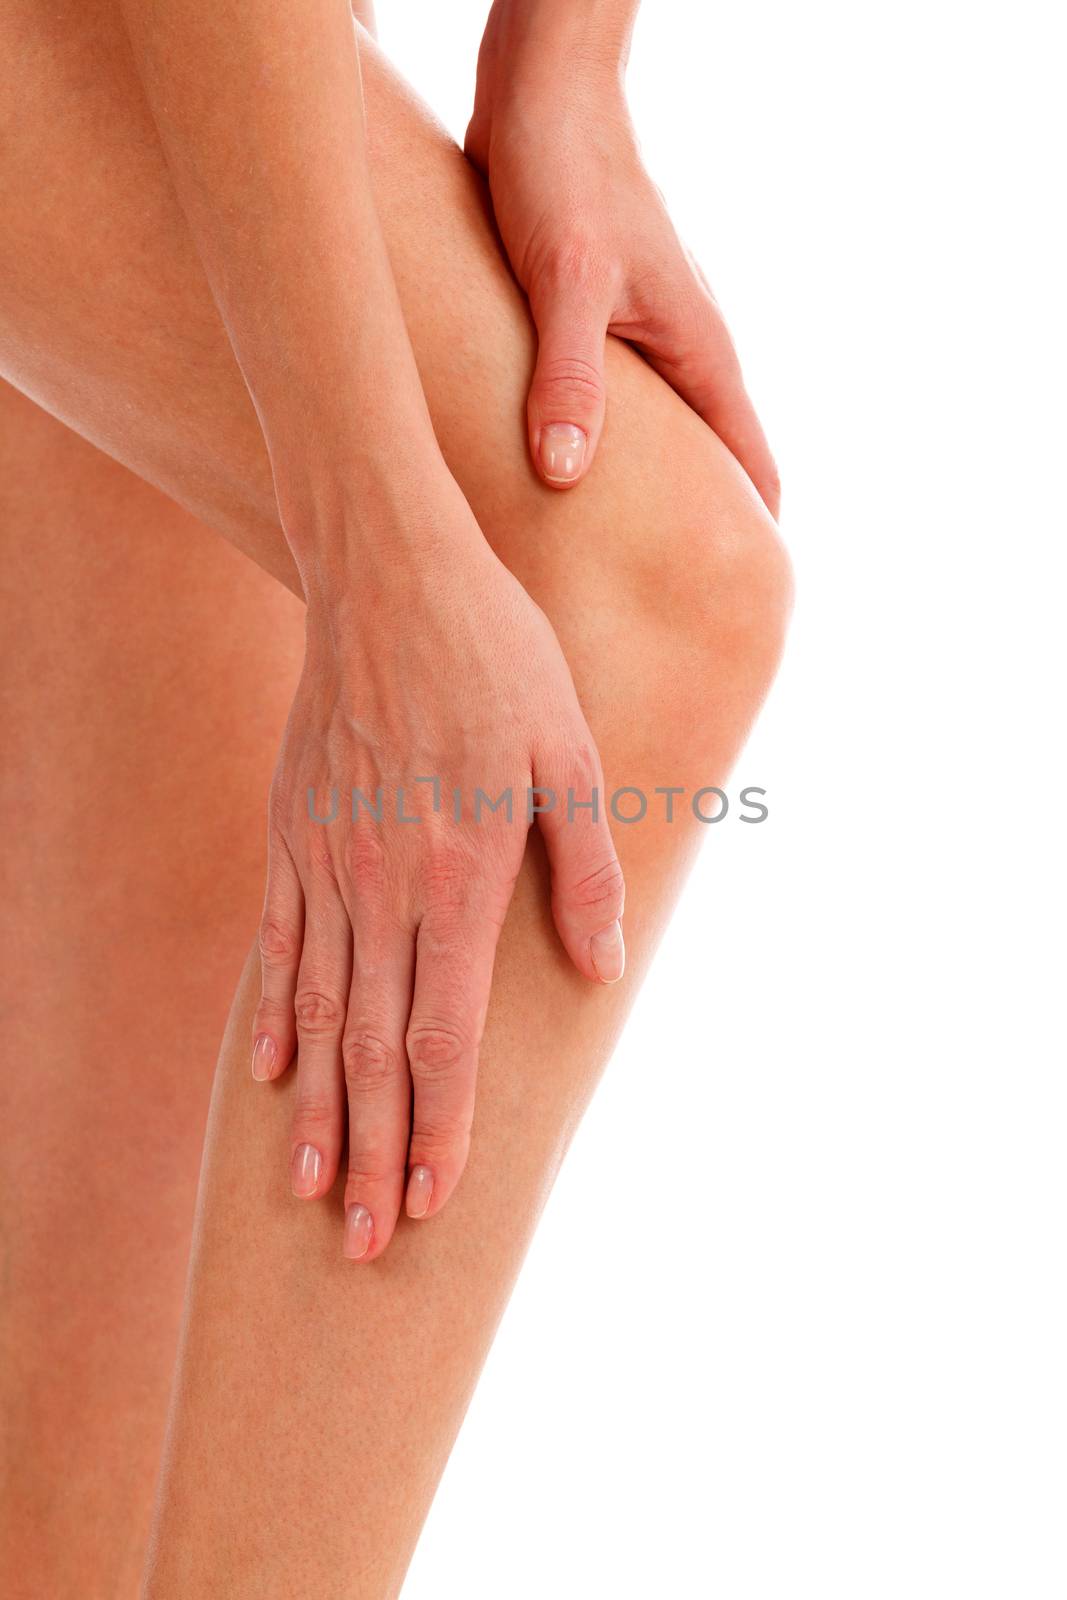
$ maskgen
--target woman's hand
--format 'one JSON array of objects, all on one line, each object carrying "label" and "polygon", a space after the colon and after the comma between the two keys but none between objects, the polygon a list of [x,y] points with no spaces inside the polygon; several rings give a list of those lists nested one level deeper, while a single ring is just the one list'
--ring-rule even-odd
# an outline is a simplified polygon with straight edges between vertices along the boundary
[{"label": "woman's hand", "polygon": [[324,1196],[334,1183],[347,1126],[345,1254],[368,1261],[388,1245],[404,1196],[409,1216],[430,1216],[444,1206],[465,1164],[473,1111],[477,1054],[486,1014],[496,944],[524,853],[532,797],[535,813],[549,854],[555,925],[575,967],[590,980],[613,981],[623,974],[623,879],[607,824],[599,760],[559,645],[545,616],[492,553],[457,487],[440,462],[422,489],[424,512],[407,512],[362,541],[350,599],[341,584],[327,603],[309,594],[306,662],[279,759],[270,802],[270,865],[262,928],[263,996],[254,1021],[253,1071],[258,1078],[277,1078],[298,1049],[298,1085],[292,1127],[292,1187],[302,1197]]},{"label": "woman's hand", "polygon": [[743,382],[738,360],[720,311],[698,267],[678,239],[660,195],[644,169],[627,110],[622,81],[635,0],[495,0],[480,53],[475,108],[466,139],[466,152],[488,179],[497,225],[517,278],[527,294],[539,336],[539,353],[528,402],[529,443],[535,465],[545,482],[564,489],[578,482],[590,466],[603,424],[605,408],[604,351],[607,331],[630,341],[713,429],[744,467],[774,516],[778,514],[779,488],[774,461]]},{"label": "woman's hand", "polygon": [[623,882],[602,808],[600,764],[551,626],[488,547],[437,447],[374,202],[367,158],[358,51],[349,5],[341,0],[245,0],[235,9],[189,0],[121,0],[131,45],[195,242],[258,414],[273,471],[279,513],[308,604],[307,657],[271,790],[268,883],[262,930],[263,995],[254,1024],[253,1074],[276,1077],[300,1051],[290,1170],[298,1195],[319,1196],[332,1187],[348,1122],[345,1253],[370,1260],[389,1243],[406,1187],[408,1214],[430,1216],[447,1201],[467,1158],[475,1074],[497,940],[524,853],[531,786],[553,791],[533,798],[551,864],[554,919],[572,961],[590,980],[621,977]]}]

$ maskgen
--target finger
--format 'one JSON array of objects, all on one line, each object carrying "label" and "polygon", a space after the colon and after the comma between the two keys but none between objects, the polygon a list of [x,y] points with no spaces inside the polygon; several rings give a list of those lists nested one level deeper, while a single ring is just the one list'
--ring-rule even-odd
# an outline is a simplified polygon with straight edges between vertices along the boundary
[{"label": "finger", "polygon": [[681,326],[672,329],[669,349],[658,349],[642,342],[641,349],[650,363],[714,431],[748,475],[775,520],[779,516],[781,492],[777,466],[755,408],[747,392],[733,342],[718,307],[709,295],[692,302]]},{"label": "finger", "polygon": [[614,983],[624,975],[625,947],[621,924],[624,906],[624,880],[607,820],[603,779],[598,755],[590,740],[558,774],[542,768],[535,774],[535,783],[544,786],[540,793],[551,797],[554,803],[536,814],[545,843],[552,877],[551,903],[555,925],[572,962],[584,976],[602,983]]},{"label": "finger", "polygon": [[405,1204],[408,1216],[420,1218],[436,1215],[451,1196],[467,1160],[474,1109],[478,1054],[487,1007],[501,919],[468,906],[460,914],[427,912],[420,925],[416,950],[415,988],[406,1041],[413,1091],[412,1125]]},{"label": "finger", "polygon": [[304,941],[295,996],[295,1011],[298,1043],[297,1088],[291,1123],[290,1173],[293,1192],[300,1198],[315,1199],[329,1192],[337,1173],[344,1132],[344,1102],[340,1044],[346,1017],[351,975],[351,929],[348,915],[335,884],[325,871],[313,866],[307,879]]},{"label": "finger", "polygon": [[349,1156],[345,1193],[345,1254],[351,1259],[371,1261],[386,1248],[394,1231],[403,1196],[411,1114],[411,1083],[403,1039],[411,1006],[415,951],[414,930],[406,931],[396,924],[376,925],[360,915],[358,904],[354,909],[354,948],[352,981],[342,1051],[348,1108]]},{"label": "finger", "polygon": [[603,426],[605,407],[604,361],[607,328],[611,307],[606,293],[578,279],[568,282],[555,278],[550,286],[545,285],[531,293],[531,306],[538,332],[538,355],[528,400],[528,430],[533,462],[543,481],[559,489],[572,488],[589,470]]},{"label": "finger", "polygon": [[267,886],[259,933],[261,965],[261,997],[253,1018],[252,1073],[257,1080],[266,1080],[281,1075],[290,1063],[296,1044],[294,1001],[304,925],[304,899],[299,877],[281,835],[270,835]]}]

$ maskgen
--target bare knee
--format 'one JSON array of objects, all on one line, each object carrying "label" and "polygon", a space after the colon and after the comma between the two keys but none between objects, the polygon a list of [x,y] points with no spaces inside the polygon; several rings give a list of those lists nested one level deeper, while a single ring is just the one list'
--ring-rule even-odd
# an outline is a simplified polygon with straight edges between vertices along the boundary
[{"label": "bare knee", "polygon": [[655,518],[628,552],[628,581],[633,606],[640,616],[658,659],[657,709],[682,727],[690,746],[736,749],[743,740],[778,667],[792,603],[792,568],[775,524],[738,465],[710,431],[695,419],[682,448],[676,451],[671,481],[656,509]]},{"label": "bare knee", "polygon": [[793,568],[773,519],[732,460],[728,463],[731,486],[729,493],[722,488],[722,474],[716,474],[717,502],[705,508],[702,526],[688,530],[682,560],[690,592],[687,610],[688,622],[703,639],[709,670],[720,670],[726,661],[743,670],[751,691],[762,696],[772,680],[781,655],[793,599]]}]

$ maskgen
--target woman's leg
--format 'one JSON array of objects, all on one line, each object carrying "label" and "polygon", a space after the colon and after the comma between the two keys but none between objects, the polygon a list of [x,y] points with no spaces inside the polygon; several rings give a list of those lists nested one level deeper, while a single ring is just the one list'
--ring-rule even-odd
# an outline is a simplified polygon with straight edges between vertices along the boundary
[{"label": "woman's leg", "polygon": [[[471,1168],[453,1204],[431,1224],[405,1228],[381,1262],[345,1276],[336,1259],[336,1218],[285,1198],[284,1086],[252,1096],[233,1029],[219,1085],[183,1367],[151,1589],[154,1596],[393,1593],[556,1161],[604,1058],[683,867],[698,825],[681,821],[618,829],[631,896],[626,920],[632,973],[621,991],[591,992],[563,967],[547,917],[538,857],[533,849],[504,939],[485,1049]],[[485,222],[479,185],[375,56],[367,71],[376,183],[405,307],[442,445],[490,540],[555,621],[613,784],[695,786],[720,780],[755,710],[777,653],[787,584],[773,536],[738,470],[700,423],[632,354],[613,346],[609,376],[612,408],[595,475],[579,494],[559,498],[535,483],[526,464],[521,414],[532,345],[527,320]],[[116,50],[70,74],[52,106],[44,103],[69,35],[43,46],[35,94],[64,156],[49,172],[54,205],[27,223],[30,247],[0,280],[0,353],[16,379],[116,453],[199,509],[282,575],[292,576],[278,539],[262,445],[165,183],[167,179]],[[668,1206],[651,1173],[610,1175],[621,1225],[630,1204]],[[72,215],[78,254],[59,248]]]},{"label": "woman's leg", "polygon": [[0,1591],[10,1600],[133,1600],[142,1569],[175,1351],[212,1061],[262,895],[263,829],[255,827],[291,691],[302,638],[302,608],[290,595],[179,508],[0,382],[0,883],[0,970],[3,974],[3,1063],[0,1091]]},{"label": "woman's leg", "polygon": [[[541,851],[532,843],[502,938],[484,1042],[470,1163],[450,1205],[429,1224],[402,1221],[388,1251],[370,1267],[355,1268],[340,1257],[341,1195],[309,1208],[290,1198],[285,1167],[292,1078],[263,1092],[248,1076],[248,1045],[259,963],[250,957],[223,1047],[205,1165],[185,1342],[147,1594],[150,1600],[279,1600],[318,1594],[377,1600],[396,1595],[437,1482],[549,1186],[640,980],[700,827],[679,808],[678,818],[616,830],[628,887],[626,981],[613,989],[593,990],[566,966],[548,914]],[[649,614],[629,580],[581,568],[560,583],[560,604],[553,608],[605,761],[607,785],[698,787],[722,781],[771,673],[781,628],[783,595],[751,573],[741,585],[715,544],[661,575],[677,597],[674,627]],[[668,1176],[675,1162],[701,1160],[685,1115],[686,1062],[677,1058],[649,1061],[648,1094],[670,1094],[679,1101],[678,1149],[626,1160],[602,1176],[605,1220],[623,1230],[635,1208],[654,1208],[667,1228],[676,1224]],[[676,465],[680,483],[697,499],[709,496],[708,464],[682,457]],[[622,517],[630,478],[607,489],[604,474],[592,492]],[[652,491],[635,514],[651,541],[659,536],[659,497]],[[701,589],[699,609],[681,599],[683,578]]]}]

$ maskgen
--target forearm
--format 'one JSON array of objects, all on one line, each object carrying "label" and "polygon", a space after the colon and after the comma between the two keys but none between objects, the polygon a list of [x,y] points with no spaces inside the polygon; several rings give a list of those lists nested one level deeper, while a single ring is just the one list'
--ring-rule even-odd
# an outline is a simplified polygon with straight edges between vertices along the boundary
[{"label": "forearm", "polygon": [[479,94],[492,81],[502,87],[513,87],[520,80],[554,75],[565,69],[621,80],[628,58],[632,31],[641,0],[495,0],[488,18],[479,63]]},{"label": "forearm", "polygon": [[[371,191],[356,37],[346,0],[308,0],[281,10],[265,0],[246,0],[239,6],[207,7],[194,0],[125,0],[124,13],[140,72],[185,215],[259,418],[270,456],[282,519],[306,588],[327,567],[352,564],[351,542],[364,543],[377,511],[392,509],[406,482],[440,462]],[[388,516],[391,537],[404,526],[404,517]]]},{"label": "forearm", "polygon": [[[625,121],[624,83],[632,32],[640,0],[501,0],[495,0],[488,17],[479,52],[474,105],[466,139],[466,152],[484,174],[489,175],[491,146],[502,130],[524,150],[543,142],[544,117],[550,113],[559,128],[570,123],[575,105],[584,105],[592,94],[597,102],[599,120]],[[576,141],[573,156],[578,163],[590,157],[590,151]],[[617,115],[604,111],[615,106]]]}]

